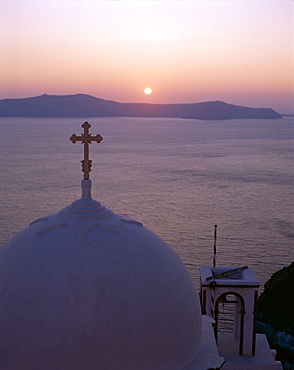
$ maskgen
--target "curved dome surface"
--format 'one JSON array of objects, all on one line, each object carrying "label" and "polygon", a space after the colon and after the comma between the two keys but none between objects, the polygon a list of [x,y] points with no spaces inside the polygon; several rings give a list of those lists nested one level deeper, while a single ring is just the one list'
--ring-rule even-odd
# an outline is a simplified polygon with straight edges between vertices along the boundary
[{"label": "curved dome surface", "polygon": [[115,214],[92,199],[80,199],[59,212],[34,221],[31,225],[13,238],[0,251],[0,333],[0,368],[19,370],[26,364],[26,369],[70,370],[79,369],[134,370],[180,370],[194,360],[201,346],[201,316],[198,295],[190,277],[178,255],[161,239],[141,224],[123,215]]}]

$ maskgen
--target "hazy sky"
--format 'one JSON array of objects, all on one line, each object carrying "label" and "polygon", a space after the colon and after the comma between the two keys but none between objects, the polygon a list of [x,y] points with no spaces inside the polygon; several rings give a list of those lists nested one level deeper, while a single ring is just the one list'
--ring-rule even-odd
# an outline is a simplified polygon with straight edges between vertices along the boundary
[{"label": "hazy sky", "polygon": [[[294,87],[293,0],[238,0],[148,1],[50,0],[0,0],[0,99],[6,98],[36,96],[44,93],[57,95],[83,93],[106,99],[127,102],[175,103],[220,100],[230,103],[258,107],[271,107],[281,113],[294,113],[293,92]],[[147,96],[142,91],[148,85],[154,90],[152,94]]]}]

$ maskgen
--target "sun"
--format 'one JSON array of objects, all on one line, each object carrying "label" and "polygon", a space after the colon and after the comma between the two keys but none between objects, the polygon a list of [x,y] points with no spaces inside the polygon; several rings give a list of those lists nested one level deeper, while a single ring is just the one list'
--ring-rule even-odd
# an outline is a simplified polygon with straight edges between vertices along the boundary
[{"label": "sun", "polygon": [[152,89],[150,87],[146,87],[144,90],[144,92],[146,95],[150,95],[152,93]]}]

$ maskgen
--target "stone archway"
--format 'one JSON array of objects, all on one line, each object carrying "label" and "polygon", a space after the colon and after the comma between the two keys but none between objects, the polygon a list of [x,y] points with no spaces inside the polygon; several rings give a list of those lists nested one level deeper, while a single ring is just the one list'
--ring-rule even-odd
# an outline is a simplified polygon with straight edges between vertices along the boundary
[{"label": "stone archway", "polygon": [[234,323],[234,332],[236,337],[239,341],[239,355],[243,355],[244,328],[245,305],[245,302],[243,298],[239,293],[232,291],[227,291],[218,296],[215,303],[215,337],[217,342],[218,337],[219,319],[219,304],[225,302],[228,295],[234,295],[238,300],[236,301]]}]

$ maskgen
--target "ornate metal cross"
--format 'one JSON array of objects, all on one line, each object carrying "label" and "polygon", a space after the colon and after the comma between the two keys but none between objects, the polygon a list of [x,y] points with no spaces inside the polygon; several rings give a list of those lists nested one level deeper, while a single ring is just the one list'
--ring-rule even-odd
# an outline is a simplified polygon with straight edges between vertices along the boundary
[{"label": "ornate metal cross", "polygon": [[92,141],[97,141],[95,142],[100,143],[103,139],[103,137],[99,134],[95,135],[97,136],[92,136],[89,132],[89,128],[92,126],[87,122],[83,122],[85,123],[81,126],[84,128],[84,133],[81,134],[81,136],[76,136],[78,135],[74,134],[69,138],[73,142],[71,143],[76,143],[77,141],[81,141],[81,144],[84,144],[84,159],[81,161],[82,165],[82,170],[84,173],[84,179],[89,179],[89,174],[91,170],[92,162],[89,158],[89,144],[92,144]]}]

